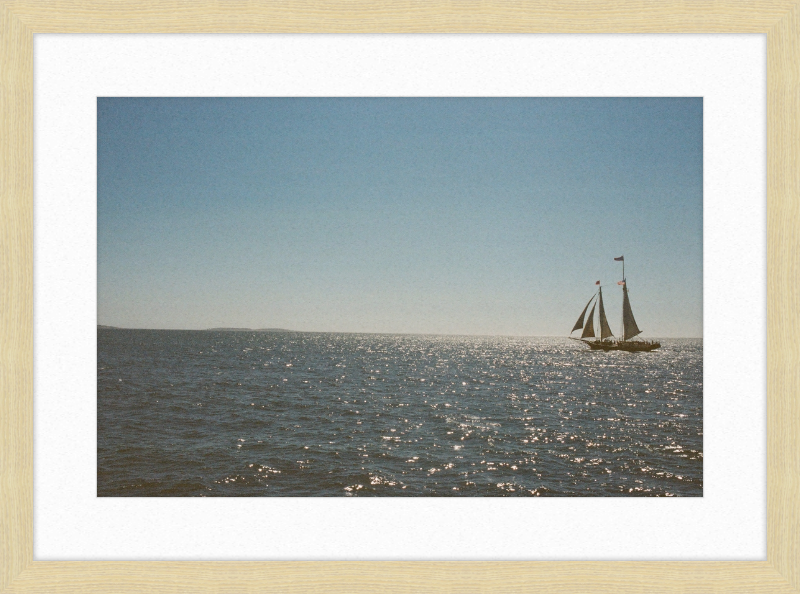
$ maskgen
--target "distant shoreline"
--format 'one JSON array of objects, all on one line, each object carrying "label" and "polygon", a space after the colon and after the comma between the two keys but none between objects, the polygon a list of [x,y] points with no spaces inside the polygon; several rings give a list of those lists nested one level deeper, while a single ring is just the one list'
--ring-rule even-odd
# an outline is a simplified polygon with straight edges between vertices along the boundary
[{"label": "distant shoreline", "polygon": [[241,328],[227,328],[224,327],[220,328],[210,328],[205,331],[237,331],[260,332],[269,332],[282,333],[295,332],[292,330],[285,329],[279,328],[265,328],[261,329]]},{"label": "distant shoreline", "polygon": [[[220,332],[262,332],[285,333],[290,333],[296,331],[279,328],[265,328],[261,329],[243,328],[232,328],[222,327],[220,328],[196,329],[177,329],[177,331],[194,331],[209,332],[213,331]],[[97,329],[110,330],[155,330],[176,331],[176,329],[160,329],[138,328],[125,328],[106,325],[97,325]]]}]

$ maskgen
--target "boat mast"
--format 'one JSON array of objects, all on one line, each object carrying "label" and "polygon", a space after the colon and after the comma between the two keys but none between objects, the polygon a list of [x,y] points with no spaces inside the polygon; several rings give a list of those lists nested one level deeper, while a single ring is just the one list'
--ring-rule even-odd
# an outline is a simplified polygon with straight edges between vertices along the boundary
[{"label": "boat mast", "polygon": [[[622,313],[620,325],[620,336],[622,341],[626,340],[625,339],[624,322],[624,294],[623,296],[623,300]],[[623,293],[625,289],[624,284],[623,283]]]}]

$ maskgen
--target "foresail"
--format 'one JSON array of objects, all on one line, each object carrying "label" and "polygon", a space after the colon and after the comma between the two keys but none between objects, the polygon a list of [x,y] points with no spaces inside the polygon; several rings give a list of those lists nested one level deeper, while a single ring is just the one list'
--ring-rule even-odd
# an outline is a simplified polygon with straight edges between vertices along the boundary
[{"label": "foresail", "polygon": [[623,340],[627,340],[641,333],[641,330],[639,329],[633,316],[628,296],[627,285],[623,285]]},{"label": "foresail", "polygon": [[584,324],[585,315],[588,308],[594,298],[594,295],[586,305],[579,318],[575,325],[571,331],[570,334],[576,330],[581,329]]},{"label": "foresail", "polygon": [[599,297],[599,313],[600,335],[601,340],[609,337],[613,336],[613,334],[608,323],[605,313],[602,296],[602,292],[600,292]]},{"label": "foresail", "polygon": [[595,306],[593,305],[589,315],[582,333],[580,338],[594,337],[595,335],[593,323],[594,314]]}]

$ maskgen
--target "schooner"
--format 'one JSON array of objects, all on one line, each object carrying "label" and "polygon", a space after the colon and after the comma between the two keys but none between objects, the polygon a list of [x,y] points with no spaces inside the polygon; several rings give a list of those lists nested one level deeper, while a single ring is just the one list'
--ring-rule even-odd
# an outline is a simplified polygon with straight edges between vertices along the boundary
[{"label": "schooner", "polygon": [[[591,349],[607,351],[618,350],[634,352],[645,351],[651,351],[660,347],[660,343],[655,341],[631,340],[643,332],[639,329],[632,312],[624,270],[624,255],[614,260],[623,262],[623,280],[618,283],[622,288],[623,293],[622,314],[622,334],[621,338],[614,337],[607,320],[603,303],[602,286],[598,286],[598,292],[590,298],[570,334],[582,328],[580,339],[569,336],[574,340],[579,340],[588,345]],[[596,307],[598,311],[599,338],[595,332],[594,317]],[[590,305],[592,306],[587,319],[586,313]]]}]

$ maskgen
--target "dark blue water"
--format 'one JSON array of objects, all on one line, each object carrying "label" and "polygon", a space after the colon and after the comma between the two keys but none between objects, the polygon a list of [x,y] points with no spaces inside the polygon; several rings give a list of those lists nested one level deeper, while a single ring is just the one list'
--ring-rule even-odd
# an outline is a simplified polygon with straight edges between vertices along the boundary
[{"label": "dark blue water", "polygon": [[98,329],[98,496],[107,496],[651,496],[702,496],[703,456],[702,390],[703,364],[702,340],[662,340],[662,348],[651,353],[595,352],[567,339],[301,333],[117,330]]}]

